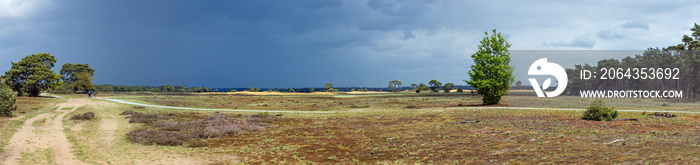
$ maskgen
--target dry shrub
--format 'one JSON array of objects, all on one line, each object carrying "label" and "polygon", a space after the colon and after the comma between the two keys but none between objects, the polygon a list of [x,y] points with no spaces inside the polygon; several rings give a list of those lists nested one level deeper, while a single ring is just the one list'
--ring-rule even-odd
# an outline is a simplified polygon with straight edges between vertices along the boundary
[{"label": "dry shrub", "polygon": [[405,108],[410,109],[418,109],[420,108],[414,105],[408,105],[410,106],[406,106]]},{"label": "dry shrub", "polygon": [[93,112],[87,112],[83,114],[78,114],[71,117],[71,120],[92,120],[96,117],[95,116]]},{"label": "dry shrub", "polygon": [[154,123],[154,126],[159,128],[163,130],[170,131],[180,131],[183,125],[177,122],[171,121],[159,121]]},{"label": "dry shrub", "polygon": [[224,136],[229,135],[235,135],[243,131],[240,127],[241,126],[233,124],[223,125],[218,125],[210,124],[210,125],[206,127],[200,136],[200,137],[207,138],[212,138]]},{"label": "dry shrub", "polygon": [[[215,114],[203,119],[189,122],[168,120],[168,118],[157,114],[145,114],[137,112],[125,112],[122,114],[130,114],[130,123],[137,123],[141,122],[148,123],[152,123],[152,125],[144,125],[155,127],[153,128],[145,128],[134,130],[128,134],[128,140],[138,143],[149,145],[153,144],[160,145],[181,145],[184,143],[191,143],[187,146],[193,145],[197,147],[201,145],[194,142],[200,139],[205,139],[230,136],[246,131],[258,131],[274,127],[268,123],[279,120],[280,118],[263,113],[248,116],[238,115],[235,117],[220,113]],[[174,113],[168,116],[176,116]]]},{"label": "dry shrub", "polygon": [[671,118],[676,117],[676,115],[668,112],[655,112],[651,114],[650,115],[650,116],[654,116],[661,117]]},{"label": "dry shrub", "polygon": [[126,110],[128,111],[125,111],[119,114],[120,115],[132,115],[134,112],[130,110]]},{"label": "dry shrub", "polygon": [[184,141],[183,141],[181,136],[178,133],[169,131],[161,131],[148,128],[143,129],[138,129],[131,132],[127,134],[127,139],[134,142],[146,145],[162,145],[173,146],[182,145]]}]

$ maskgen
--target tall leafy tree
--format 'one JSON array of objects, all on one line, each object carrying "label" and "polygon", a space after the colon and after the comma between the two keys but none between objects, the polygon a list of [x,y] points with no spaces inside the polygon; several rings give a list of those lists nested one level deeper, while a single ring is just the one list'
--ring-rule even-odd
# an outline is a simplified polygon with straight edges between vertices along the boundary
[{"label": "tall leafy tree", "polygon": [[75,77],[78,77],[74,83],[74,86],[80,89],[89,90],[94,90],[94,85],[90,82],[94,81],[94,79],[89,73],[83,72],[85,73],[81,73]]},{"label": "tall leafy tree", "polygon": [[454,84],[452,83],[445,83],[444,87],[443,85],[443,90],[445,93],[449,93],[452,89],[454,86]]},{"label": "tall leafy tree", "polygon": [[5,75],[3,76],[4,82],[7,85],[13,90],[18,92],[17,95],[21,96],[25,94],[31,96],[39,96],[40,92],[47,89],[52,82],[56,74],[51,68],[54,67],[54,63],[57,61],[54,56],[47,53],[40,53],[27,56],[23,58],[17,63],[13,62],[10,70],[5,72]]},{"label": "tall leafy tree", "polygon": [[396,80],[393,80],[389,82],[389,84],[388,88],[389,88],[391,92],[398,92],[402,89],[401,88],[402,83],[400,81]]},{"label": "tall leafy tree", "polygon": [[[73,91],[76,91],[80,89],[87,90],[93,90],[90,88],[91,89],[86,88],[80,88],[81,85],[84,87],[85,86],[91,86],[93,85],[80,84],[76,83],[78,82],[83,83],[91,83],[92,80],[94,75],[95,70],[92,68],[87,64],[82,64],[78,63],[74,64],[70,63],[65,63],[62,67],[60,71],[61,77],[64,82],[72,86],[73,87]],[[82,74],[87,74],[87,76],[86,76]]]},{"label": "tall leafy tree", "polygon": [[429,88],[426,84],[422,83],[420,83],[418,89],[421,90],[429,90]]},{"label": "tall leafy tree", "polygon": [[511,45],[494,28],[491,36],[485,31],[485,36],[480,42],[477,52],[471,55],[474,61],[474,65],[471,66],[471,69],[468,73],[471,79],[470,81],[464,80],[464,81],[471,86],[477,89],[478,93],[483,96],[483,104],[489,105],[494,104],[498,104],[503,96],[507,94],[510,87],[514,80],[513,72],[513,68],[510,64],[510,53],[508,49]]},{"label": "tall leafy tree", "polygon": [[434,79],[432,79],[429,83],[430,86],[431,84],[431,90],[434,92],[438,92],[440,86],[442,86],[442,83]]},{"label": "tall leafy tree", "polygon": [[329,82],[324,85],[325,90],[323,91],[328,92],[332,92],[334,91],[332,83]]}]

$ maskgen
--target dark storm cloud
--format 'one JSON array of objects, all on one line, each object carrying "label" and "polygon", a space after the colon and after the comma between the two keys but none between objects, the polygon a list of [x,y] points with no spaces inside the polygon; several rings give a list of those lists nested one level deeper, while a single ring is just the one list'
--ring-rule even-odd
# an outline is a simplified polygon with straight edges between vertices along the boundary
[{"label": "dark storm cloud", "polygon": [[[219,87],[298,87],[321,86],[329,81],[338,86],[386,86],[388,81],[396,79],[406,84],[426,82],[432,79],[463,85],[462,80],[467,79],[466,71],[472,63],[470,55],[475,52],[484,32],[496,28],[513,45],[511,49],[641,49],[677,44],[679,39],[696,20],[687,15],[698,15],[697,5],[682,1],[646,2],[630,1],[600,2],[497,1],[419,0],[318,0],[284,1],[261,0],[251,1],[167,1],[163,0],[143,1],[75,1],[5,0],[10,3],[0,3],[0,71],[9,69],[11,61],[17,61],[27,55],[46,51],[58,57],[57,67],[65,63],[89,63],[96,71],[96,83],[138,85],[160,85],[164,84]],[[642,24],[628,20],[645,20]]]}]

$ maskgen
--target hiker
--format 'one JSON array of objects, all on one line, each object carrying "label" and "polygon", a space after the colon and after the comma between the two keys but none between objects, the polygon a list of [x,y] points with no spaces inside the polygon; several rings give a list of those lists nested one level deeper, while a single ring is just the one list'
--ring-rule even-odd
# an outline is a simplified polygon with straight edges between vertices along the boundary
[{"label": "hiker", "polygon": [[95,99],[97,96],[97,91],[93,91],[95,92],[93,94]]},{"label": "hiker", "polygon": [[92,94],[90,89],[89,91],[88,89],[88,98],[89,98],[93,97],[90,95]]}]

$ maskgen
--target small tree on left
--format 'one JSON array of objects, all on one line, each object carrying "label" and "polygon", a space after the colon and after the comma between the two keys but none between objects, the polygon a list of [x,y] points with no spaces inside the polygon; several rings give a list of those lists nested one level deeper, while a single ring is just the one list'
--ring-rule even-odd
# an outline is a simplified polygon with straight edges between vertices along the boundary
[{"label": "small tree on left", "polygon": [[8,85],[12,90],[16,91],[18,96],[26,95],[34,97],[39,96],[40,92],[47,89],[52,83],[59,80],[55,79],[56,73],[51,69],[57,60],[53,56],[48,53],[40,53],[27,56],[23,58],[17,63],[12,62],[12,66],[10,70],[5,72],[4,78],[4,84]]},{"label": "small tree on left", "polygon": [[17,107],[16,107],[15,103],[16,99],[16,95],[12,92],[10,90],[4,83],[0,83],[0,117],[9,117],[11,116],[13,111],[15,111]]}]

